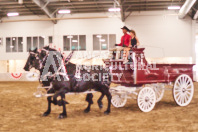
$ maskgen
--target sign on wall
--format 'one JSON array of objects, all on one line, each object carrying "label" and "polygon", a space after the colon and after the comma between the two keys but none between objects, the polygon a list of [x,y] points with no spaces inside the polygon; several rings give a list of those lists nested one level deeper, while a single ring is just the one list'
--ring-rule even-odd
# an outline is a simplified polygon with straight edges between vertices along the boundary
[{"label": "sign on wall", "polygon": [[37,81],[39,78],[39,74],[36,72],[28,72],[26,76],[26,79],[29,81]]},{"label": "sign on wall", "polygon": [[10,73],[11,77],[12,78],[18,80],[21,78],[22,74],[23,73]]}]

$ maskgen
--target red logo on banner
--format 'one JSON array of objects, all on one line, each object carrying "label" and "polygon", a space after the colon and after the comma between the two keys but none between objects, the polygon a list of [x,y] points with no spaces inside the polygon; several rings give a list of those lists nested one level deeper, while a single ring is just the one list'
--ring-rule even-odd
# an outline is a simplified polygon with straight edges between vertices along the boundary
[{"label": "red logo on banner", "polygon": [[22,75],[22,73],[11,73],[11,77],[15,79],[20,79]]}]

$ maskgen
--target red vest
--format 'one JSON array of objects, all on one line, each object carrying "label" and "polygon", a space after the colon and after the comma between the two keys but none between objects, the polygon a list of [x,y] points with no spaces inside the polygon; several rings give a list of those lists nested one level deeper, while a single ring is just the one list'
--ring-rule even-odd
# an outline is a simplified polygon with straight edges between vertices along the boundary
[{"label": "red vest", "polygon": [[124,34],[121,39],[121,43],[117,45],[125,47],[123,46],[124,44],[126,48],[126,45],[128,47],[131,40],[131,36],[128,34]]}]

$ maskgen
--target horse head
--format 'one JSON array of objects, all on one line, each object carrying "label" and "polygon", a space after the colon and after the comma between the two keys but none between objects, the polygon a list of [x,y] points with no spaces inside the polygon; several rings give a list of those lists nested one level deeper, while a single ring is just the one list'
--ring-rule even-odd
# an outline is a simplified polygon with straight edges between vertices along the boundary
[{"label": "horse head", "polygon": [[24,68],[25,71],[30,71],[30,69],[34,67],[35,69],[39,69],[39,56],[38,58],[39,52],[38,53],[37,48],[33,50],[29,50],[29,55],[25,65]]}]

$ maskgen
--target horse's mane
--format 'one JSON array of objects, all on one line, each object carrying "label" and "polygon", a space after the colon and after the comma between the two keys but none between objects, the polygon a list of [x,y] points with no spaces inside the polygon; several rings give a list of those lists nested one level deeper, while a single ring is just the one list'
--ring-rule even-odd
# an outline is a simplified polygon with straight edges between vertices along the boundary
[{"label": "horse's mane", "polygon": [[43,49],[50,51],[59,51],[53,48],[51,48],[48,46],[44,46]]}]

